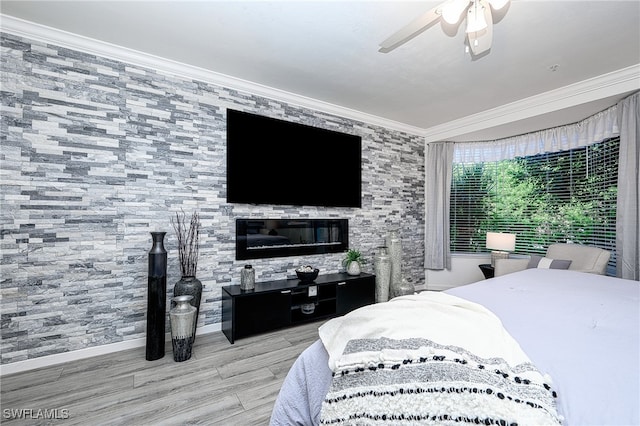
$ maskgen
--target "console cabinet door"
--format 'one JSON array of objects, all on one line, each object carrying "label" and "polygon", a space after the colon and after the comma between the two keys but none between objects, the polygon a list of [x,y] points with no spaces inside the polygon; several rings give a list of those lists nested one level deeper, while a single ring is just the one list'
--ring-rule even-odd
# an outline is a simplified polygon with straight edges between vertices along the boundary
[{"label": "console cabinet door", "polygon": [[284,290],[245,296],[236,298],[235,303],[234,321],[236,322],[235,329],[235,337],[236,339],[284,327],[289,325],[291,320],[291,290]]},{"label": "console cabinet door", "polygon": [[353,310],[366,305],[373,304],[375,301],[375,280],[373,277],[344,281],[337,284],[337,315],[343,315]]}]

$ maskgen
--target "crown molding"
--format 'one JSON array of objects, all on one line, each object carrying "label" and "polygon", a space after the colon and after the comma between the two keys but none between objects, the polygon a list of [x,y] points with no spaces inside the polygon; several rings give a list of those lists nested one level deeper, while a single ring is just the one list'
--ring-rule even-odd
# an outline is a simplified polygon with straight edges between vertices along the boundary
[{"label": "crown molding", "polygon": [[33,40],[141,66],[189,79],[193,79],[306,108],[418,136],[424,137],[426,142],[439,141],[537,116],[604,98],[638,90],[640,90],[640,64],[635,65],[498,107],[425,129],[321,101],[223,74],[112,44],[5,15],[0,14],[0,30]]},{"label": "crown molding", "polygon": [[148,68],[161,72],[189,79],[197,80],[254,95],[260,96],[289,104],[394,130],[420,136],[424,129],[340,106],[223,74],[109,43],[24,20],[7,15],[0,14],[0,31],[12,34],[43,43],[51,44]]},{"label": "crown molding", "polygon": [[550,91],[546,92],[492,109],[488,110],[426,129],[422,132],[426,142],[441,141],[461,135],[533,117],[609,97],[640,90],[640,63],[625,68]]}]

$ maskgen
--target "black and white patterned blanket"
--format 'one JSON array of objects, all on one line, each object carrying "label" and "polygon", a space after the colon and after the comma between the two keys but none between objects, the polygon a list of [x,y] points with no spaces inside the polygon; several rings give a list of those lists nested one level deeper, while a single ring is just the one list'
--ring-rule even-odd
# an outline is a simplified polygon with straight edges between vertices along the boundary
[{"label": "black and white patterned blanket", "polygon": [[530,362],[511,367],[501,358],[481,358],[459,347],[440,345],[427,339],[412,339],[396,340],[382,338],[350,340],[343,355],[350,360],[334,370],[331,387],[323,404],[321,425],[344,424],[423,424],[556,425],[561,423],[555,407],[555,394],[547,380]]},{"label": "black and white patterned blanket", "polygon": [[325,323],[320,329],[320,336],[329,355],[329,365],[333,373],[331,385],[322,406],[320,423],[324,425],[412,425],[437,424],[536,425],[558,425],[563,421],[556,409],[556,396],[551,384],[551,378],[538,371],[514,339],[506,332],[498,318],[482,306],[443,293],[425,292],[420,294],[398,298],[386,303],[371,305]]}]

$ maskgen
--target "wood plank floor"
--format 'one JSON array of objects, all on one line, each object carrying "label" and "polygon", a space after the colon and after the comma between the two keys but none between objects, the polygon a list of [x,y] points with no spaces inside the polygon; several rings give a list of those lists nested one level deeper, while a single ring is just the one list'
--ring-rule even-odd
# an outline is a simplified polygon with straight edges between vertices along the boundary
[{"label": "wood plank floor", "polygon": [[[1,414],[0,423],[8,425],[36,425],[43,424],[78,425],[170,425],[196,424],[219,425],[268,425],[272,408],[286,374],[298,355],[318,338],[317,329],[321,323],[317,322],[240,340],[231,345],[222,333],[218,332],[197,336],[191,360],[179,363],[173,361],[170,342],[167,346],[165,357],[156,361],[145,361],[145,348],[133,349],[1,377]],[[57,410],[58,417],[69,417],[56,420],[38,419],[38,410]],[[11,410],[32,410],[26,419],[10,418]]]}]

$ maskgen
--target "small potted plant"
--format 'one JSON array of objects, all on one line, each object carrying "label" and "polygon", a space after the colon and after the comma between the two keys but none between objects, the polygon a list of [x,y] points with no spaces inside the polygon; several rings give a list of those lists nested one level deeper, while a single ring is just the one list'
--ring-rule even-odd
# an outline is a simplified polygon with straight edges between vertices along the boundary
[{"label": "small potted plant", "polygon": [[343,260],[343,264],[346,268],[346,272],[350,275],[359,275],[361,272],[361,265],[365,264],[366,262],[362,255],[360,251],[355,249],[349,249],[346,254]]}]

